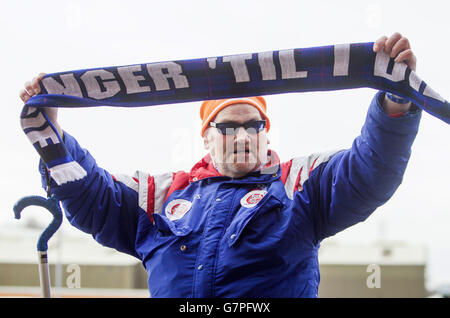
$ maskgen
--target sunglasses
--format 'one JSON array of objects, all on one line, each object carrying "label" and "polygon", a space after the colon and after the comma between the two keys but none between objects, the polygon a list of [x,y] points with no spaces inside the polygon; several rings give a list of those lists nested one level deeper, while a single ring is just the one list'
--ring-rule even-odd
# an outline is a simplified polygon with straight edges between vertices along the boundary
[{"label": "sunglasses", "polygon": [[226,123],[220,123],[210,122],[210,126],[217,128],[222,135],[235,135],[240,127],[244,127],[245,130],[250,134],[256,134],[262,131],[266,126],[266,120],[255,120],[253,121],[249,121],[242,124],[232,122]]}]

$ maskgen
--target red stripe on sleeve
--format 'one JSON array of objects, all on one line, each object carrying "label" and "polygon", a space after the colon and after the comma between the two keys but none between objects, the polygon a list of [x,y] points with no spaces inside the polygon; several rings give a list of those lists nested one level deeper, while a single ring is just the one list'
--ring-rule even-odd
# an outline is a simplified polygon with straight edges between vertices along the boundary
[{"label": "red stripe on sleeve", "polygon": [[288,175],[289,175],[292,164],[293,159],[290,160],[281,164],[281,175],[280,179],[285,185]]},{"label": "red stripe on sleeve", "polygon": [[294,192],[295,194],[295,191],[302,190],[302,187],[300,187],[301,175],[303,168],[303,166],[302,166],[297,176],[295,183]]},{"label": "red stripe on sleeve", "polygon": [[155,188],[154,178],[151,176],[148,177],[148,178],[148,191],[147,196],[148,194],[147,201],[147,214],[149,217],[152,223],[154,223],[152,215],[154,211],[155,190]]}]

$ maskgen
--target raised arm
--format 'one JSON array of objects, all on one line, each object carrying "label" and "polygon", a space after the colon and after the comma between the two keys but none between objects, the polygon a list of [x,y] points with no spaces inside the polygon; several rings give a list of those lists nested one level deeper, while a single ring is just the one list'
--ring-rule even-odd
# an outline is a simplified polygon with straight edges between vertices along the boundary
[{"label": "raised arm", "polygon": [[[314,194],[313,206],[311,216],[314,221],[317,241],[321,240],[366,219],[377,208],[390,199],[401,183],[411,152],[411,147],[417,133],[421,115],[421,111],[409,103],[397,103],[387,98],[385,92],[378,92],[374,98],[369,108],[365,123],[361,131],[361,135],[355,139],[350,149],[337,153],[327,161],[314,168],[310,174],[309,192]],[[375,43],[374,50],[386,49],[399,62],[406,62],[415,69],[415,57],[410,49],[408,40],[396,33],[388,39],[384,37]]]},{"label": "raised arm", "polygon": [[[87,172],[87,176],[80,180],[69,182],[58,186],[51,177],[46,166],[41,159],[39,169],[42,176],[42,183],[45,190],[50,184],[50,190],[61,202],[67,218],[71,224],[83,231],[91,234],[101,244],[129,254],[139,258],[135,245],[139,222],[149,222],[146,212],[139,207],[138,200],[138,183],[130,177],[127,182],[119,182],[107,171],[99,167],[94,159],[87,150],[81,148],[77,141],[70,135],[62,130],[57,123],[57,108],[46,108],[45,111],[63,139],[67,150],[75,161],[79,163]],[[31,97],[40,93],[39,82],[45,74],[41,74],[25,84],[25,88],[20,93],[21,99],[25,102]]]}]

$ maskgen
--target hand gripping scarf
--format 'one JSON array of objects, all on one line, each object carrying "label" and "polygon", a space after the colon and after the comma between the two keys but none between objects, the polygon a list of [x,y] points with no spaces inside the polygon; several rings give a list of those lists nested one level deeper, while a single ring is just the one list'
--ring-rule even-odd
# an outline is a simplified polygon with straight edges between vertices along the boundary
[{"label": "hand gripping scarf", "polygon": [[91,107],[98,106],[135,107],[218,99],[297,92],[322,91],[368,87],[393,93],[411,101],[420,108],[450,124],[450,104],[423,81],[405,63],[397,63],[382,50],[377,53],[373,52],[373,43],[354,43],[319,47],[273,51],[251,54],[244,54],[198,59],[90,69],[48,74],[41,80],[41,94],[34,96],[27,101],[21,114],[21,124],[25,133],[49,169],[50,175],[58,185],[84,178],[86,171],[72,159],[57,131],[41,107]]}]

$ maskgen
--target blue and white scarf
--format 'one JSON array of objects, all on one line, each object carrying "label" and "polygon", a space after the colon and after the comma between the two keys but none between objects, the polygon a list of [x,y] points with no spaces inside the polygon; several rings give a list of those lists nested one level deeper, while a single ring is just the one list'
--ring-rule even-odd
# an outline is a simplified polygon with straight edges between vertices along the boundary
[{"label": "blue and white scarf", "polygon": [[27,101],[21,114],[21,122],[23,130],[49,169],[50,175],[58,185],[84,178],[86,171],[68,154],[61,137],[41,107],[92,107],[97,106],[136,107],[217,99],[312,91],[324,91],[368,87],[389,92],[409,100],[420,108],[450,124],[450,104],[415,74],[405,63],[396,63],[382,50],[377,53],[373,53],[373,43],[354,43],[308,48],[284,50],[187,60],[90,69],[48,74],[41,80],[41,94],[34,96]]}]

